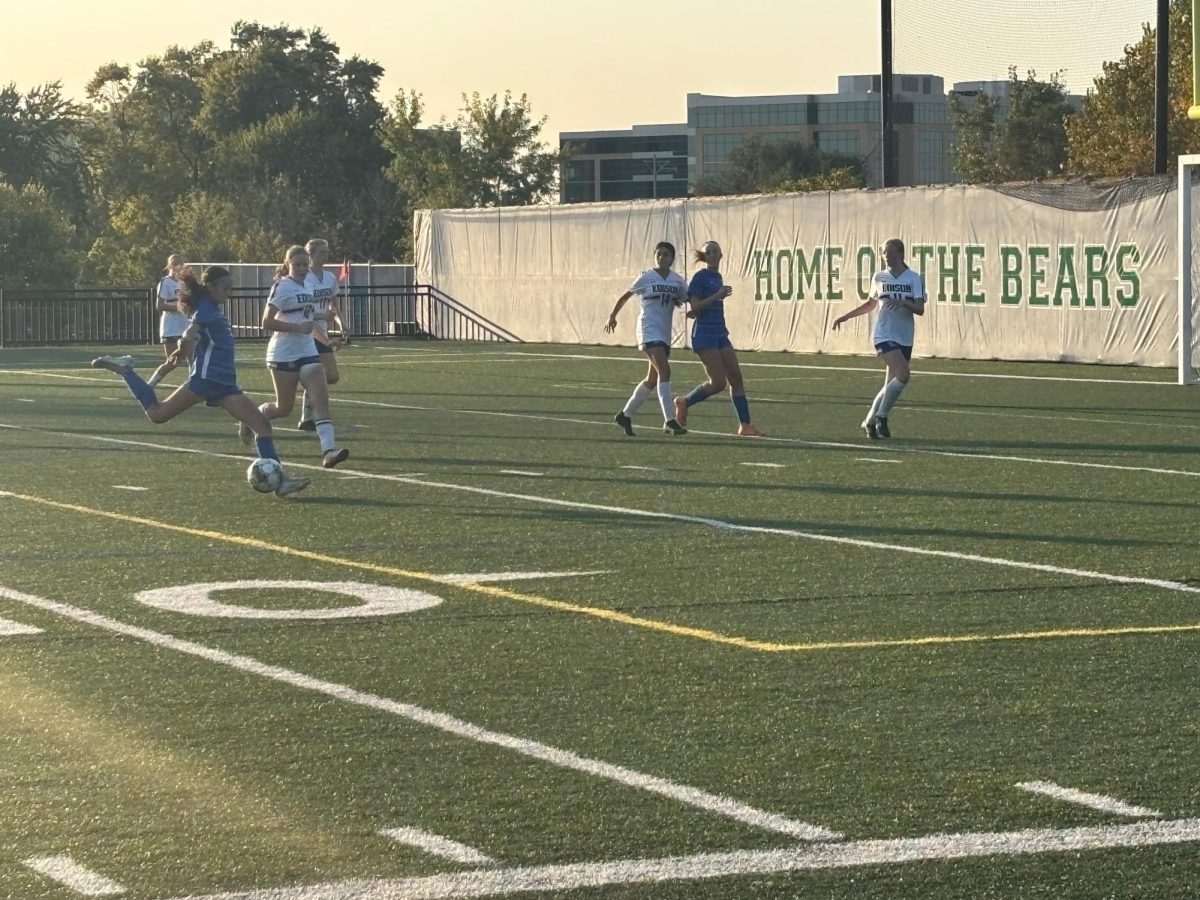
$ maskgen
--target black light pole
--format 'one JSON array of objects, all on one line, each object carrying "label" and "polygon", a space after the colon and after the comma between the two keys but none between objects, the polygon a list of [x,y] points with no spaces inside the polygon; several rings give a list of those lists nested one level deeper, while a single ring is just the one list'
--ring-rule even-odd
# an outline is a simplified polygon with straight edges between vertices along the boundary
[{"label": "black light pole", "polygon": [[1156,64],[1155,85],[1155,155],[1154,172],[1158,175],[1166,174],[1168,161],[1168,120],[1169,28],[1169,12],[1170,0],[1157,0]]},{"label": "black light pole", "polygon": [[893,47],[892,42],[892,0],[881,0],[881,77],[880,81],[881,99],[881,162],[882,168],[881,187],[895,187],[897,179],[897,166],[893,163],[897,158],[892,116]]}]

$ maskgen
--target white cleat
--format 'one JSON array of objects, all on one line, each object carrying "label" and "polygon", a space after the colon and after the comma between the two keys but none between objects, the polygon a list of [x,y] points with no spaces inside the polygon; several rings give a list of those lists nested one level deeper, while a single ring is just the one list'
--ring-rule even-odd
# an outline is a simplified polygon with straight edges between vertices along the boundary
[{"label": "white cleat", "polygon": [[279,487],[275,491],[276,496],[282,497],[286,497],[299,492],[309,486],[311,479],[306,477],[300,478],[293,478],[285,476]]},{"label": "white cleat", "polygon": [[91,367],[96,368],[104,369],[119,375],[123,375],[133,369],[133,358],[129,355],[124,355],[120,356],[103,356],[96,358],[91,361]]},{"label": "white cleat", "polygon": [[239,422],[238,427],[238,437],[241,443],[245,446],[251,446],[254,442],[254,434],[250,427],[245,422]]}]

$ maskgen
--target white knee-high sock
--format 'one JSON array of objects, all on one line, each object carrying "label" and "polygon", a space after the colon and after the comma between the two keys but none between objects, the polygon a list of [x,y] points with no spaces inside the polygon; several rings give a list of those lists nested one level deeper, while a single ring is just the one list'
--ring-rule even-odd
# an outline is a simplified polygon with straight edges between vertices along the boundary
[{"label": "white knee-high sock", "polygon": [[660,381],[657,385],[657,395],[664,418],[664,422],[670,421],[675,418],[673,399],[669,382],[664,382]]},{"label": "white knee-high sock", "polygon": [[901,381],[897,378],[893,378],[885,387],[883,391],[883,399],[879,406],[877,413],[878,417],[886,418],[889,414],[905,388],[907,383]]},{"label": "white knee-high sock", "polygon": [[864,421],[864,425],[874,420],[875,417],[880,414],[879,411],[885,397],[886,389],[886,384],[877,394],[874,398],[866,419]]},{"label": "white knee-high sock", "polygon": [[316,420],[316,431],[323,454],[335,448],[334,426],[332,420]]},{"label": "white knee-high sock", "polygon": [[655,392],[651,389],[646,387],[643,382],[639,382],[635,388],[632,394],[624,407],[623,412],[626,416],[633,417],[642,404]]}]

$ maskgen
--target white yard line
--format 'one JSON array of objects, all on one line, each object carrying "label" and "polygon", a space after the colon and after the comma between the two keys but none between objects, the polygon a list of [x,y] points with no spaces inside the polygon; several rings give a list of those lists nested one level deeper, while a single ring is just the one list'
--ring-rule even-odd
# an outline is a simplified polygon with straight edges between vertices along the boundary
[{"label": "white yard line", "polygon": [[441,575],[441,579],[452,582],[472,584],[493,583],[511,581],[534,580],[612,574],[610,570],[589,570],[585,571],[518,572],[464,573]]},{"label": "white yard line", "polygon": [[663,470],[658,468],[649,466],[629,465],[622,465],[617,467],[620,469],[639,471],[658,472]]},{"label": "white yard line", "polygon": [[[1018,462],[1036,465],[1049,465],[1139,473],[1148,473],[1200,478],[1200,471],[1182,470],[1154,467],[1096,463],[1076,460],[926,449],[892,445],[885,448],[877,446],[877,441],[871,452],[938,456],[958,459]],[[608,429],[612,428],[611,420],[600,421],[562,416],[551,416],[483,410],[473,410],[386,403],[379,401],[366,401],[334,397],[331,401],[338,403],[411,411],[436,412],[584,425]],[[840,449],[863,452],[865,442],[821,441],[792,438],[763,436],[754,438],[754,442],[826,449]],[[727,432],[699,430],[693,427],[688,430],[690,434],[745,440]]]},{"label": "white yard line", "polygon": [[739,465],[750,467],[773,468],[784,468],[785,464],[765,462],[743,462]]},{"label": "white yard line", "polygon": [[877,463],[900,464],[904,462],[903,460],[895,459],[876,458],[866,457],[855,457],[855,461],[860,461],[872,463]]},{"label": "white yard line", "polygon": [[125,887],[75,862],[71,857],[64,855],[55,855],[29,858],[23,861],[24,865],[77,893],[86,896],[110,896],[124,893]]},{"label": "white yard line", "polygon": [[727,797],[530,740],[480,727],[453,716],[323,680],[239,654],[231,653],[146,628],[130,625],[90,610],[0,587],[0,597],[50,612],[60,616],[240,671],[401,718],[482,744],[495,746],[563,768],[647,792],[754,827],[779,833],[803,840],[837,840],[840,835],[823,827],[755,808]]},{"label": "white yard line", "polygon": [[143,486],[123,485],[113,485],[114,489],[136,492],[147,492],[149,489]]},{"label": "white yard line", "polygon": [[[366,478],[511,500],[516,500],[555,507],[602,512],[626,516],[699,525],[727,532],[770,535],[919,556],[948,559],[1027,571],[1033,571],[1118,584],[1142,585],[1187,594],[1200,594],[1200,586],[1162,579],[1126,575],[967,553],[861,539],[786,528],[745,525],[714,518],[570,500],[404,476],[340,469],[343,474],[354,474]],[[244,456],[148,442],[54,431],[0,423],[0,428],[110,443],[121,446],[137,446],[160,451],[188,453],[215,458],[230,459],[245,464]],[[290,469],[324,471],[319,465],[287,462]],[[12,492],[0,490],[0,496],[9,496]]]},{"label": "white yard line", "polygon": [[3,618],[0,618],[0,636],[9,636],[26,635],[42,633],[42,629]]},{"label": "white yard line", "polygon": [[[1180,387],[1174,381],[1080,378],[1061,376],[1012,375],[1007,374],[956,372],[921,370],[920,376],[977,378],[1007,380],[1060,382],[1117,385]],[[787,363],[760,363],[741,361],[740,368],[754,368],[796,370],[809,370],[833,372],[864,372],[879,376],[882,372],[881,366],[839,366]],[[548,358],[566,360],[583,360],[641,362],[645,360],[634,356],[606,356],[572,353],[558,354],[529,351],[506,351],[508,355],[532,358]],[[673,360],[671,364],[702,365],[698,360],[682,358]]]},{"label": "white yard line", "polygon": [[418,829],[409,827],[398,827],[380,830],[379,834],[401,844],[418,848],[427,853],[464,864],[486,866],[496,864],[493,859],[471,847],[456,841]]},{"label": "white yard line", "polygon": [[616,885],[656,884],[737,876],[762,876],[890,864],[1050,853],[1076,853],[1116,848],[1136,848],[1200,842],[1200,818],[1066,829],[1033,829],[1009,832],[937,835],[924,837],[817,844],[795,849],[726,852],[669,857],[523,867],[404,878],[347,881],[299,887],[252,890],[189,897],[185,900],[446,900],[450,898],[498,897],[525,892],[560,892]]},{"label": "white yard line", "polygon": [[544,473],[524,470],[508,469],[502,469],[498,471],[502,474],[531,477],[544,477]]},{"label": "white yard line", "polygon": [[[969,460],[1002,461],[1137,473],[1147,473],[1200,478],[1200,471],[1183,470],[1155,467],[1096,463],[1077,460],[927,449],[894,445],[887,448],[875,448],[875,452],[926,455]],[[429,412],[444,412],[456,414],[574,424],[611,429],[611,420],[600,421],[562,416],[549,416],[521,413],[398,404],[333,397],[331,402],[377,408]],[[861,452],[864,448],[862,442],[819,441],[790,438],[764,436],[755,438],[756,442],[831,449],[843,449]],[[732,438],[729,432],[705,431],[691,428],[690,433],[699,435]],[[56,376],[50,376],[85,381],[111,381],[111,379],[86,376]],[[30,371],[17,374],[39,375],[48,374],[38,371]],[[248,394],[271,395],[248,390]],[[1072,381],[1083,379],[1058,379]],[[1155,382],[1135,382],[1149,384]]]},{"label": "white yard line", "polygon": [[910,406],[906,408],[916,413],[936,413],[985,417],[1025,419],[1029,420],[1053,422],[1078,422],[1085,423],[1129,426],[1142,428],[1147,427],[1183,429],[1193,430],[1200,429],[1200,424],[1158,422],[1154,421],[1096,418],[1050,414],[1041,415],[981,410],[954,409],[930,406]]},{"label": "white yard line", "polygon": [[1131,817],[1161,817],[1161,812],[1125,803],[1112,797],[1063,787],[1050,782],[1041,781],[1022,782],[1015,785],[1019,789],[1087,807],[1104,812]]}]

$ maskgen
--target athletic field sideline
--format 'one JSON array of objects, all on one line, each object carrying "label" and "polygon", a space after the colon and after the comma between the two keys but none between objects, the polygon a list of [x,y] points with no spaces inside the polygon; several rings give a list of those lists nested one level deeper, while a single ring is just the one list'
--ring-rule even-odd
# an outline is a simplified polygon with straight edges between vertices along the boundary
[{"label": "athletic field sideline", "polygon": [[[366,341],[341,351],[331,410],[349,461],[324,471],[315,437],[280,419],[275,436],[287,469],[314,482],[292,499],[253,493],[243,477],[250,455],[223,411],[197,409],[164,426],[152,426],[116,376],[87,367],[98,353],[132,353],[144,375],[162,358],[155,346],[6,349],[0,356],[0,522],[0,898],[326,900],[457,897],[736,898],[1001,898],[1186,897],[1200,895],[1200,696],[1200,556],[1193,531],[1200,505],[1200,394],[1165,370],[917,359],[888,441],[868,442],[858,425],[883,376],[874,358],[742,353],[747,391],[762,438],[737,438],[733,406],[719,397],[691,408],[686,436],[666,436],[656,402],[641,407],[632,439],[612,422],[646,365],[630,348]],[[262,345],[239,346],[239,381],[257,403],[270,398]],[[703,378],[692,353],[674,351],[672,389],[682,395]]]}]

